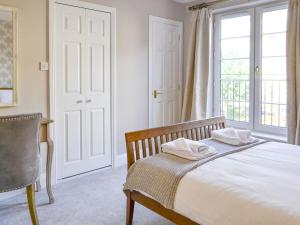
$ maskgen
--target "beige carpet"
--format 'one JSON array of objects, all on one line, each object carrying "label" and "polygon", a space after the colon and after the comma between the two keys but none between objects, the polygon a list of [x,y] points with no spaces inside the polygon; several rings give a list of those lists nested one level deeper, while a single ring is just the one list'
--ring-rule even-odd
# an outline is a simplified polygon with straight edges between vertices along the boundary
[{"label": "beige carpet", "polygon": [[[56,185],[53,189],[54,195],[56,200],[54,204],[49,205],[47,195],[45,191],[37,193],[37,209],[41,225],[125,225],[125,213],[126,201],[125,196],[122,191],[122,186],[126,176],[126,168],[122,167],[115,169],[111,169]],[[31,223],[27,206],[26,195],[23,194],[4,201],[0,202],[0,225],[30,225]],[[136,204],[134,219],[134,225],[173,225],[171,223],[141,206]]]}]

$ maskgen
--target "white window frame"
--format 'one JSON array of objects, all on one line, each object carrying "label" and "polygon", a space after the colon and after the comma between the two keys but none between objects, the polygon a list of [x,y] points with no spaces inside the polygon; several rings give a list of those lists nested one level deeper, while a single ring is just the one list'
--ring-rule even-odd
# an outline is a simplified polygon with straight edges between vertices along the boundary
[{"label": "white window frame", "polygon": [[[221,19],[227,19],[245,15],[250,15],[250,52],[249,61],[250,59],[249,68],[249,72],[251,75],[254,71],[254,29],[253,25],[254,19],[254,10],[250,8],[250,9],[237,10],[215,15],[214,30],[214,89],[215,95],[214,102],[214,114],[219,115],[221,111],[220,101],[221,91],[221,68],[220,64],[221,58],[221,45],[220,47],[221,41]],[[252,112],[253,112],[253,105],[249,104],[249,122],[242,122],[230,120],[227,120],[227,124],[230,126],[241,128],[249,129],[253,129],[253,122],[254,120]],[[250,90],[249,95],[250,103],[254,99],[253,86],[253,76],[249,75],[249,88]]]},{"label": "white window frame", "polygon": [[261,113],[261,109],[259,106],[261,97],[259,80],[261,76],[261,70],[259,72],[259,76],[255,76],[255,69],[258,65],[261,69],[261,60],[260,61],[261,52],[261,41],[260,37],[261,31],[261,21],[260,17],[263,12],[272,11],[278,9],[287,8],[287,1],[271,3],[259,6],[255,5],[251,5],[247,7],[243,7],[232,10],[223,11],[214,14],[214,23],[213,30],[214,34],[213,41],[214,39],[213,48],[213,59],[214,95],[214,115],[220,115],[221,109],[220,101],[221,93],[221,70],[220,62],[221,58],[221,20],[225,18],[233,18],[242,15],[250,15],[251,24],[250,25],[250,62],[249,93],[249,122],[244,122],[229,120],[226,121],[229,126],[245,129],[248,129],[259,132],[281,135],[282,136],[286,136],[287,130],[286,128],[264,125],[260,124]]},{"label": "white window frame", "polygon": [[262,53],[262,38],[261,40],[262,32],[262,14],[266,12],[274,11],[275,10],[279,10],[287,8],[287,3],[285,2],[283,3],[275,3],[262,6],[256,8],[255,21],[256,34],[255,37],[256,48],[255,55],[255,67],[258,67],[259,69],[258,73],[255,77],[255,99],[259,99],[255,101],[254,100],[255,106],[255,112],[254,129],[257,131],[262,132],[273,133],[285,136],[287,135],[287,129],[285,128],[267,125],[262,125],[261,120],[261,106],[260,108],[262,94],[261,91],[261,82],[260,80],[262,76],[262,63],[261,59]]}]

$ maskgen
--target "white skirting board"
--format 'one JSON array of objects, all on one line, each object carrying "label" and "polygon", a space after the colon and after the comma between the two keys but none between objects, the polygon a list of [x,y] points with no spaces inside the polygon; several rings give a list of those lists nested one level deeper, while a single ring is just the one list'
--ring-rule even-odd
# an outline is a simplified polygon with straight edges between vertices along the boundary
[{"label": "white skirting board", "polygon": [[127,165],[127,154],[125,153],[126,154],[122,154],[116,155],[115,162],[114,166],[115,168]]}]

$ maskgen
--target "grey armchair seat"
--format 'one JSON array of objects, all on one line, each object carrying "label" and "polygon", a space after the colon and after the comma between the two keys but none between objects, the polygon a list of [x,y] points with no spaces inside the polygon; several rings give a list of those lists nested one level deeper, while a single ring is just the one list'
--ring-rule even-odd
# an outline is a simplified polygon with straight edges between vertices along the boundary
[{"label": "grey armchair seat", "polygon": [[40,161],[39,138],[39,130],[42,114],[36,113],[37,114],[32,114],[0,117],[0,192],[6,192],[24,188],[26,188],[29,209],[32,222],[34,225],[38,225],[39,223],[36,211],[35,200],[35,190],[34,185],[39,176],[40,170]]}]

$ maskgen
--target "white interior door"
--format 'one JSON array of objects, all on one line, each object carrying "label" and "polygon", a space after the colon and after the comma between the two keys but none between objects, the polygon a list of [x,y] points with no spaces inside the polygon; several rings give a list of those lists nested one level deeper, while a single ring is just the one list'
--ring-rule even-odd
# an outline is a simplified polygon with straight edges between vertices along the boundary
[{"label": "white interior door", "polygon": [[56,70],[56,147],[58,156],[57,173],[59,179],[68,177],[111,165],[111,142],[110,109],[110,14],[102,12],[93,11],[82,8],[56,4],[56,56],[55,58]]},{"label": "white interior door", "polygon": [[176,123],[180,121],[182,94],[182,23],[168,20],[151,16],[149,26],[150,30],[149,52],[150,54],[149,71],[149,126],[152,127],[164,126]]}]

